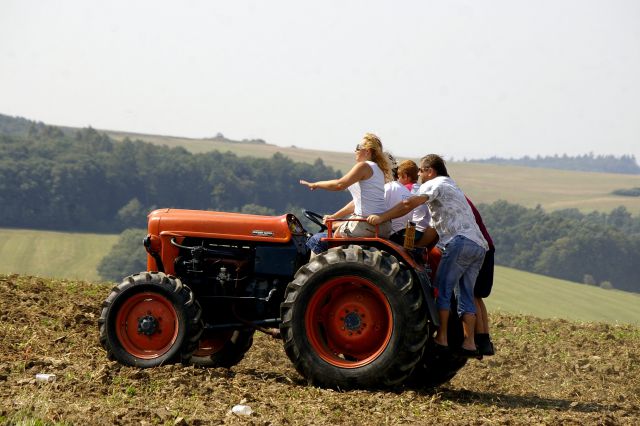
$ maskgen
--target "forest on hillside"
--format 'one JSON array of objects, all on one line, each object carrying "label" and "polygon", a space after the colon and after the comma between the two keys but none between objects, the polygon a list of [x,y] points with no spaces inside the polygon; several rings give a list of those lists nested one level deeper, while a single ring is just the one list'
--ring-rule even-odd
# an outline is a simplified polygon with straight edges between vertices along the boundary
[{"label": "forest on hillside", "polygon": [[348,201],[345,193],[312,192],[298,183],[299,179],[318,180],[336,178],[338,173],[318,159],[314,164],[296,163],[277,153],[271,159],[239,158],[231,153],[214,152],[194,155],[181,148],[169,148],[131,140],[115,142],[105,135],[89,128],[68,134],[56,127],[33,125],[25,135],[0,134],[0,226],[73,231],[84,231],[117,233],[127,228],[144,226],[147,212],[155,208],[169,207],[274,214],[304,208],[323,211],[336,210]]},{"label": "forest on hillside", "polygon": [[623,155],[618,157],[613,155],[595,155],[591,153],[585,155],[571,156],[565,155],[541,156],[532,157],[526,156],[519,158],[509,158],[491,157],[487,159],[477,159],[467,160],[470,162],[492,164],[521,166],[543,168],[578,171],[629,174],[640,174],[640,168],[634,155]]},{"label": "forest on hillside", "polygon": [[591,285],[597,285],[607,289],[613,288],[640,293],[640,282],[635,268],[640,262],[640,216],[634,217],[622,206],[609,213],[594,212],[586,214],[574,209],[545,212],[541,207],[529,208],[503,201],[498,201],[490,205],[482,204],[477,206],[496,246],[496,260],[498,264],[536,273]]}]

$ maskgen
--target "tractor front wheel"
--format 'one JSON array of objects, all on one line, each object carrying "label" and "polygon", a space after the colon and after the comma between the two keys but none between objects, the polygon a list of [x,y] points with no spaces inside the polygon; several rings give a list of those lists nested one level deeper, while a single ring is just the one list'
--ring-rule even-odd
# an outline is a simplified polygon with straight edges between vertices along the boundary
[{"label": "tractor front wheel", "polygon": [[107,351],[108,357],[127,365],[147,368],[177,361],[187,362],[196,348],[202,331],[200,305],[194,300],[192,291],[182,284],[179,279],[160,272],[144,272],[126,278],[118,285],[114,287],[104,303],[99,321],[100,339],[101,344]]}]

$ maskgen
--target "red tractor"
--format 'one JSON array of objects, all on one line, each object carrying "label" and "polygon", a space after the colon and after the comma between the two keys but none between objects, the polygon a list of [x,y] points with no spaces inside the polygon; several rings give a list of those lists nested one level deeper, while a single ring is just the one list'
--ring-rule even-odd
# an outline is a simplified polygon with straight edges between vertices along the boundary
[{"label": "red tractor", "polygon": [[[310,252],[305,243],[310,234],[292,213],[276,217],[194,210],[160,209],[148,216],[148,233],[143,242],[148,254],[147,271],[127,277],[115,287],[104,302],[99,322],[101,343],[110,358],[130,366],[151,367],[177,361],[203,366],[229,368],[239,363],[252,345],[254,332],[260,330],[282,338],[286,352],[298,371],[313,385],[338,388],[378,388],[398,385],[408,380],[424,386],[438,385],[451,379],[466,362],[465,358],[454,356],[438,357],[433,349],[433,336],[438,320],[429,268],[401,246],[382,238],[333,238],[329,225],[328,251],[310,259]],[[462,342],[461,325],[452,314],[449,341],[453,346]],[[306,210],[305,216],[325,229],[320,215]]]}]

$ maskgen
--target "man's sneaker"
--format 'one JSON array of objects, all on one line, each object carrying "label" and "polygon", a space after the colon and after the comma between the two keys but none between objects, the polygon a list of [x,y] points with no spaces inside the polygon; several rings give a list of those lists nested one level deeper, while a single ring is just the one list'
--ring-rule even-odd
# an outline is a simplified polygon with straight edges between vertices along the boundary
[{"label": "man's sneaker", "polygon": [[495,354],[495,351],[494,346],[488,335],[487,336],[486,338],[481,338],[480,340],[476,340],[476,345],[480,354],[484,356],[491,356]]}]

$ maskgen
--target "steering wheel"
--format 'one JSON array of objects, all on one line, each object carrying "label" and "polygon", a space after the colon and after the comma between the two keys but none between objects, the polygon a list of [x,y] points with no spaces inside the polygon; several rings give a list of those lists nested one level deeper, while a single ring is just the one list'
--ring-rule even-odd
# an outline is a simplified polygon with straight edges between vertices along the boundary
[{"label": "steering wheel", "polygon": [[321,232],[327,229],[327,227],[324,223],[324,217],[319,214],[309,210],[303,209],[303,213],[305,217],[320,227],[320,232]]}]

